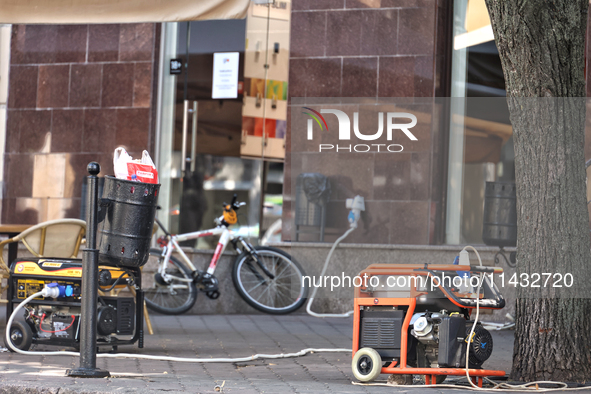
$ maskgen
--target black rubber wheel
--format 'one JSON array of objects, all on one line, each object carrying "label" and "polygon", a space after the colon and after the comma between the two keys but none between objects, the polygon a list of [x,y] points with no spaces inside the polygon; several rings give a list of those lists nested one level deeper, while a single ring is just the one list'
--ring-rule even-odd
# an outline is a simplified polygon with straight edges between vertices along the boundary
[{"label": "black rubber wheel", "polygon": [[276,277],[271,279],[248,252],[244,252],[237,257],[234,263],[232,275],[234,285],[239,295],[250,305],[256,309],[265,313],[278,315],[291,313],[301,307],[306,301],[308,293],[308,288],[304,283],[303,279],[305,272],[298,262],[285,252],[279,249],[271,247],[257,246],[255,249],[263,266]]},{"label": "black rubber wheel", "polygon": [[[197,297],[197,290],[192,278],[192,271],[177,259],[171,256],[165,272],[173,278],[169,283],[165,282],[158,272],[158,268],[163,257],[161,255],[162,251],[158,249],[150,249],[149,257],[148,261],[142,270],[142,288],[144,291],[144,298],[147,306],[150,310],[167,315],[177,315],[185,313],[192,308],[196,301]],[[190,282],[175,280],[174,278],[190,279]]]},{"label": "black rubber wheel", "polygon": [[[10,334],[13,345],[18,349],[25,351],[29,350],[31,346],[33,338],[33,333],[29,325],[25,323],[18,321],[13,321],[12,326],[11,324]],[[6,347],[12,352],[15,351],[8,345],[5,335],[4,338],[4,342]]]}]

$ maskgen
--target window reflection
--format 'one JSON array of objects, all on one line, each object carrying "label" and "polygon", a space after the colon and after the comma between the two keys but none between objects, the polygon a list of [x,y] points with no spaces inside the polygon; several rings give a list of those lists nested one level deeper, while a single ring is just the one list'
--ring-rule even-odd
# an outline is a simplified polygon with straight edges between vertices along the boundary
[{"label": "window reflection", "polygon": [[450,123],[450,140],[448,184],[448,201],[446,239],[446,243],[482,243],[483,210],[485,181],[505,181],[514,182],[514,156],[512,130],[506,101],[505,83],[498,51],[495,44],[484,0],[455,0],[454,5],[454,51],[452,59],[452,95],[457,98],[452,99]]}]

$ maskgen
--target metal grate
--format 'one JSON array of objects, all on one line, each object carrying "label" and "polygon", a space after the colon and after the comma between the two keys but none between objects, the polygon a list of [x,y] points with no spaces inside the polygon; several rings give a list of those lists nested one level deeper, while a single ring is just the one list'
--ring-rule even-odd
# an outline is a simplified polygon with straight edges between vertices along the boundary
[{"label": "metal grate", "polygon": [[400,330],[401,328],[398,319],[377,318],[364,318],[362,324],[362,337],[361,339],[362,347],[381,348],[398,348],[400,345]]},{"label": "metal grate", "polygon": [[123,335],[129,335],[133,334],[134,328],[135,308],[135,304],[133,299],[130,298],[118,299],[118,313],[117,330],[118,334]]}]

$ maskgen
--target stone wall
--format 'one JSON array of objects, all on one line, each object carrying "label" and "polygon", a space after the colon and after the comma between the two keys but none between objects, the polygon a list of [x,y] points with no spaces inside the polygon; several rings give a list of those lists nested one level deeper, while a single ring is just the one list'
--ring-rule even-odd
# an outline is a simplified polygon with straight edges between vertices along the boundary
[{"label": "stone wall", "polygon": [[123,145],[134,155],[139,155],[144,148],[153,153],[154,143],[154,109],[160,24],[126,24],[122,25],[14,25],[12,29],[5,162],[5,189],[2,194],[2,223],[34,224],[47,220],[80,216],[81,187],[88,162],[96,160],[103,166],[101,175],[112,174],[112,155],[115,147]]}]

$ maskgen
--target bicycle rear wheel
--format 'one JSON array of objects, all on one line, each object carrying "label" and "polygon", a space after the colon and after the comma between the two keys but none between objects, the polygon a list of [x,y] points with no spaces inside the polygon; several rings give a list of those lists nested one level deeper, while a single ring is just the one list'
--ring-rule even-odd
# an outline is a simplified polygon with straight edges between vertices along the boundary
[{"label": "bicycle rear wheel", "polygon": [[172,278],[167,284],[157,271],[163,258],[159,249],[150,249],[149,257],[148,261],[142,270],[142,287],[144,291],[144,298],[148,308],[159,313],[170,315],[176,315],[185,313],[192,308],[196,301],[197,295],[197,290],[194,282],[185,282],[174,278],[185,279],[192,279],[192,271],[177,259],[171,256],[166,268],[166,273],[172,277]]},{"label": "bicycle rear wheel", "polygon": [[240,296],[250,305],[260,311],[270,314],[288,314],[300,308],[306,301],[309,288],[303,284],[304,269],[290,255],[279,249],[271,247],[254,247],[261,263],[275,278],[271,279],[248,252],[243,253],[236,258],[233,269],[233,282]]}]

